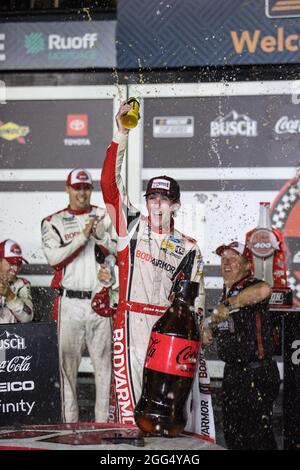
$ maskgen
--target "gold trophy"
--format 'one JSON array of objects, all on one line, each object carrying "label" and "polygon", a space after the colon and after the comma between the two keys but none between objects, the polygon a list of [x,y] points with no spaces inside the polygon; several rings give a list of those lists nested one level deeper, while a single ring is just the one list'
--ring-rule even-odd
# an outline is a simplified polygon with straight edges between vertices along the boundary
[{"label": "gold trophy", "polygon": [[127,100],[127,103],[131,105],[131,109],[125,114],[122,116],[121,121],[123,126],[127,129],[131,129],[135,128],[137,124],[140,117],[139,111],[140,105],[140,103],[133,97],[132,97]]},{"label": "gold trophy", "polygon": [[293,301],[293,292],[288,286],[286,268],[286,260],[283,234],[271,225],[270,206],[270,202],[260,202],[260,208],[259,221],[257,227],[246,234],[246,243],[252,254],[252,272],[254,276],[269,283],[272,288],[272,295],[269,303],[271,307],[291,308]]}]

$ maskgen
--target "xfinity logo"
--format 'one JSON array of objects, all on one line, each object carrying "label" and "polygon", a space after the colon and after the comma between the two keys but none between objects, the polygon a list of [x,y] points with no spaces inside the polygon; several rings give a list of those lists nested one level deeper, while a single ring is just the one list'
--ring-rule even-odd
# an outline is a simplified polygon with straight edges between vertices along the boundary
[{"label": "xfinity logo", "polygon": [[253,137],[257,136],[257,122],[253,120],[246,115],[240,115],[234,110],[224,116],[220,116],[210,123],[210,137],[229,136],[238,136]]},{"label": "xfinity logo", "polygon": [[277,134],[281,134],[288,133],[293,134],[300,133],[300,119],[289,119],[288,116],[282,116],[277,122],[274,129]]},{"label": "xfinity logo", "polygon": [[48,36],[48,50],[72,50],[87,49],[91,49],[95,47],[95,44],[98,38],[98,33],[87,33],[83,36],[66,37],[56,34],[52,34]]}]

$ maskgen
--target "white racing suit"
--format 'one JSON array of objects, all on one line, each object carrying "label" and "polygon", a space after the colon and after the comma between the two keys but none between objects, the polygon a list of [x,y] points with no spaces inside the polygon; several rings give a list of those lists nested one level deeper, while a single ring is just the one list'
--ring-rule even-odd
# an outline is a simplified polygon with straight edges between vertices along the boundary
[{"label": "white racing suit", "polygon": [[[124,424],[134,424],[134,409],[141,394],[143,367],[151,331],[154,324],[170,305],[168,298],[174,280],[183,268],[187,257],[192,256],[193,262],[190,280],[200,283],[199,290],[200,294],[197,300],[197,307],[204,309],[204,289],[202,257],[196,241],[184,235],[173,227],[173,220],[170,232],[162,234],[157,233],[151,228],[148,218],[144,217],[129,202],[120,174],[128,137],[119,133],[108,148],[102,172],[101,184],[104,200],[118,235],[118,259],[120,286],[117,315],[114,325],[114,382],[112,386],[112,397],[110,411],[110,420],[116,420]],[[197,433],[208,439],[214,440],[214,426],[211,405],[211,396],[206,394],[204,398],[208,412],[205,417],[210,416],[203,427],[201,427],[201,412],[197,417],[197,428],[189,426],[189,431]],[[198,379],[195,384],[201,405]],[[192,405],[189,401],[189,412]]]},{"label": "white racing suit", "polygon": [[[108,417],[109,396],[111,375],[111,347],[112,335],[110,318],[100,316],[91,309],[91,300],[94,294],[102,288],[97,278],[100,266],[107,254],[115,252],[116,243],[112,238],[112,227],[109,217],[103,208],[93,206],[87,211],[74,211],[68,208],[48,217],[42,221],[42,245],[44,253],[49,263],[56,271],[51,287],[59,290],[60,296],[56,298],[53,310],[53,319],[57,320],[58,330],[60,365],[62,380],[63,417],[65,422],[78,422],[78,408],[76,388],[78,371],[84,347],[87,347],[94,368],[96,391],[95,416],[96,422],[106,422]],[[99,240],[91,236],[88,241],[82,232],[89,219],[96,216],[104,217],[102,221],[105,227],[104,239]]]},{"label": "white racing suit", "polygon": [[31,289],[30,282],[20,277],[16,277],[10,284],[10,288],[16,296],[13,300],[9,301],[3,296],[0,296],[0,324],[16,323],[18,322],[22,323],[26,323],[32,321],[33,317],[33,307],[31,295]]}]

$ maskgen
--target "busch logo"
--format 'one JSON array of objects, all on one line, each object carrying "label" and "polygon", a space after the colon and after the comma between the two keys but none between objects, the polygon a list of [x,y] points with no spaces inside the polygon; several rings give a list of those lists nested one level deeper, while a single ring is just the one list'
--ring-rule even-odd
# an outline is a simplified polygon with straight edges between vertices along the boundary
[{"label": "busch logo", "polygon": [[257,122],[251,119],[246,115],[240,115],[234,110],[228,114],[224,117],[220,116],[210,123],[210,137],[229,136],[238,136],[253,137],[257,136]]},{"label": "busch logo", "polygon": [[5,331],[0,337],[0,350],[17,349],[19,350],[26,349],[25,340],[25,339],[15,334],[11,334],[7,331]]},{"label": "busch logo", "polygon": [[274,129],[277,134],[281,134],[288,133],[293,134],[300,133],[300,119],[289,119],[288,116],[282,116],[277,122]]}]

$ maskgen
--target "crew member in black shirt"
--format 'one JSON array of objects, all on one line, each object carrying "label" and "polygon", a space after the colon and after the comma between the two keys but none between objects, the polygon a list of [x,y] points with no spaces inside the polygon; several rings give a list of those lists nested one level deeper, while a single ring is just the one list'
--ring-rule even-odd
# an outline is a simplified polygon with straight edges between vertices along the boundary
[{"label": "crew member in black shirt", "polygon": [[251,254],[248,248],[238,242],[233,242],[228,245],[223,245],[217,248],[216,252],[221,258],[221,271],[224,281],[223,294],[220,302],[214,309],[209,321],[210,328],[205,329],[203,342],[209,345],[216,338],[219,357],[225,364],[222,386],[222,404],[224,435],[226,444],[229,449],[276,449],[277,447],[272,428],[272,415],[273,403],[278,394],[280,382],[279,373],[276,362],[272,358],[273,351],[270,315],[268,309],[268,301],[272,290],[268,284],[251,276]]}]

